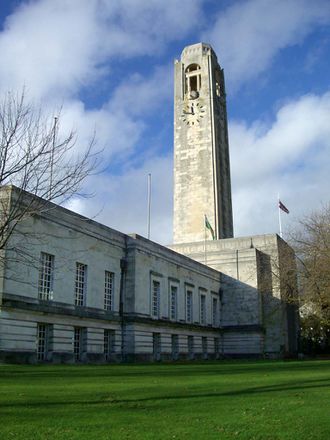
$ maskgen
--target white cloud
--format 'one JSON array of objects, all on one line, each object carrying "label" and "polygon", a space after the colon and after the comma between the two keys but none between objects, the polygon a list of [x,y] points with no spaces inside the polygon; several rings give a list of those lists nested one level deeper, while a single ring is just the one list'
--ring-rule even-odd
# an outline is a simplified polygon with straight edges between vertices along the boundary
[{"label": "white cloud", "polygon": [[21,5],[12,15],[8,17],[4,29],[0,37],[0,48],[2,55],[2,61],[0,69],[1,89],[21,89],[24,84],[33,97],[56,95],[74,94],[85,80],[96,73],[95,66],[99,59],[98,53],[100,33],[95,17],[93,2],[81,2],[85,7],[77,7],[77,2],[60,1],[56,2],[44,0]]},{"label": "white cloud", "polygon": [[218,54],[220,63],[225,67],[228,82],[236,86],[244,81],[253,79],[268,68],[280,49],[301,43],[305,37],[319,26],[330,22],[330,4],[328,0],[279,0],[275,1],[263,0],[250,0],[241,2],[236,2],[224,11],[220,12],[212,28],[204,33],[203,39],[210,42]]},{"label": "white cloud", "polygon": [[104,75],[111,74],[111,59],[115,61],[140,55],[155,56],[169,42],[182,37],[195,25],[200,13],[199,0],[166,1],[156,0],[147,1],[129,0],[116,1],[106,0],[41,0],[22,4],[13,14],[7,18],[4,29],[0,36],[1,63],[0,68],[0,86],[2,90],[13,89],[21,89],[24,84],[33,97],[73,97],[82,85],[91,84]]},{"label": "white cloud", "polygon": [[[142,152],[139,167],[132,167],[130,159],[145,132],[147,120],[172,95],[170,65],[160,66],[151,70],[149,75],[138,74],[141,65],[134,66],[133,58],[142,63],[149,58],[155,61],[170,42],[185,37],[193,28],[198,30],[202,0],[149,0],[107,0],[39,0],[22,4],[8,19],[0,37],[2,60],[0,67],[0,91],[11,88],[19,91],[24,83],[31,96],[41,100],[50,108],[62,104],[62,129],[75,128],[79,136],[77,145],[84,145],[95,128],[100,147],[104,147],[104,165],[119,158],[126,169],[119,175],[112,174],[92,176],[85,185],[96,194],[94,198],[79,201],[75,198],[70,206],[89,216],[99,213],[97,220],[122,231],[146,234],[146,213],[147,173],[153,173],[153,194],[152,239],[164,243],[171,242],[172,220],[172,163],[169,157],[151,157],[150,148]],[[277,231],[276,195],[278,190],[292,213],[302,214],[303,208],[316,207],[328,198],[329,132],[330,96],[326,94],[322,96],[309,95],[281,107],[271,127],[257,120],[250,127],[243,122],[232,121],[230,129],[232,177],[236,233],[240,235]],[[212,43],[226,69],[228,79],[236,83],[253,78],[268,67],[282,48],[299,43],[319,25],[329,22],[330,8],[328,0],[280,0],[273,2],[262,0],[250,0],[234,3],[218,16],[212,29],[204,34],[204,38]],[[87,108],[79,96],[82,87],[100,87],[105,76],[111,76],[112,63],[129,60],[129,68],[118,85],[108,80],[109,88],[102,98],[103,105],[93,109]]]},{"label": "white cloud", "polygon": [[[126,78],[114,89],[110,100],[102,107],[98,109],[86,109],[83,101],[67,99],[62,105],[61,118],[61,130],[66,133],[73,128],[77,134],[77,147],[81,149],[89,142],[93,133],[96,132],[97,146],[96,150],[102,150],[102,159],[104,168],[113,161],[126,161],[133,152],[147,129],[146,118],[170,99],[172,87],[171,86],[170,66],[158,66],[146,78],[136,74]],[[150,147],[145,139],[143,143],[145,148],[143,160],[144,162],[156,147]],[[47,102],[48,109],[56,108],[56,102]]]},{"label": "white cloud", "polygon": [[[168,99],[172,91],[170,65],[154,67],[148,75],[142,76],[137,73],[147,58],[157,58],[165,47],[172,41],[185,35],[195,25],[201,14],[200,0],[167,1],[153,0],[147,2],[140,0],[123,0],[115,2],[108,0],[38,0],[22,3],[7,19],[0,37],[0,50],[2,54],[0,69],[0,91],[19,90],[25,85],[28,99],[36,103],[41,102],[42,110],[51,114],[62,107],[60,124],[63,134],[72,128],[78,133],[77,148],[82,150],[95,130],[99,148],[103,149],[102,164],[104,168],[115,163],[123,166],[131,157],[147,127],[145,119]],[[142,56],[146,57],[136,65],[131,61],[129,70],[123,73],[120,83],[107,79],[108,88],[101,99],[103,103],[93,108],[87,108],[80,95],[82,87],[103,87],[104,75],[111,76],[112,63]],[[153,153],[144,151],[142,162]],[[146,150],[148,146],[144,140]]]},{"label": "white cloud", "polygon": [[144,129],[144,123],[140,120],[132,118],[122,110],[116,111],[109,110],[106,106],[102,108],[94,110],[85,109],[83,102],[74,100],[68,101],[63,104],[61,115],[61,126],[64,132],[68,132],[72,127],[77,134],[77,147],[81,148],[88,143],[95,131],[97,139],[96,151],[102,151],[102,158],[104,166],[115,158],[124,158],[134,150],[136,142],[140,139]]},{"label": "white cloud", "polygon": [[257,121],[250,126],[235,121],[230,124],[231,161],[234,209],[235,233],[241,235],[274,232],[278,231],[277,202],[277,192],[291,211],[291,215],[284,218],[288,226],[293,218],[297,218],[312,209],[316,209],[324,202],[329,201],[330,138],[330,92],[321,96],[307,95],[280,108],[272,125],[267,128]]},{"label": "white cloud", "polygon": [[151,218],[151,239],[166,245],[172,241],[172,157],[152,157],[140,167],[127,169],[123,175],[100,175],[89,178],[88,183],[90,189],[95,191],[95,197],[88,199],[74,199],[67,206],[88,217],[92,217],[97,221],[108,226],[125,233],[137,233],[143,236],[147,237],[147,184],[148,174],[152,173]]},{"label": "white cloud", "polygon": [[163,104],[165,100],[170,100],[172,97],[172,74],[173,66],[165,66],[157,66],[150,76],[144,77],[136,73],[126,78],[116,89],[111,99],[109,106],[110,109],[114,111],[122,110],[131,115],[143,117],[152,113],[155,109]]},{"label": "white cloud", "polygon": [[[312,209],[317,209],[322,203],[329,201],[330,137],[330,92],[320,96],[307,95],[288,103],[279,109],[272,124],[267,127],[258,120],[249,126],[233,120],[229,126],[230,138],[235,234],[237,236],[278,232],[277,192],[291,211],[289,216],[283,215],[283,226],[287,231],[292,221]],[[95,198],[85,200],[79,210],[83,215],[92,216],[98,213],[97,220],[123,232],[136,232],[145,236],[147,224],[147,174],[152,172],[153,190],[152,239],[164,244],[170,243],[172,238],[172,158],[151,157],[138,168],[128,167],[122,175],[101,175],[91,178],[88,183],[89,188],[96,193]]]}]

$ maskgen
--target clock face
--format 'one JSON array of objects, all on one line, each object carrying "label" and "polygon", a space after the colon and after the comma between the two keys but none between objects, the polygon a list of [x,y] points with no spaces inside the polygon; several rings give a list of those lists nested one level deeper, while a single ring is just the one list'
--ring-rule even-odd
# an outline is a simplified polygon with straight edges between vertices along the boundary
[{"label": "clock face", "polygon": [[199,124],[205,115],[205,110],[204,106],[197,102],[197,103],[192,102],[187,105],[185,105],[181,116],[182,121],[184,122],[189,126],[194,126]]}]

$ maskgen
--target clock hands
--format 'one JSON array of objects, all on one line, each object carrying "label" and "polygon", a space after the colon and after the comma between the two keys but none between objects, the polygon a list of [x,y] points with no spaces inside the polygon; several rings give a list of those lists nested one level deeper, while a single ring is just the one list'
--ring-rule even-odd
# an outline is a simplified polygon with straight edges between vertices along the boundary
[{"label": "clock hands", "polygon": [[184,109],[182,109],[182,114],[181,116],[183,121],[188,125],[193,126],[199,124],[201,119],[205,116],[202,114],[206,112],[205,111],[204,106],[199,103],[196,104],[192,103],[193,104],[186,105]]},{"label": "clock hands", "polygon": [[194,112],[194,108],[195,107],[191,106],[191,110],[192,111],[188,112],[184,110],[183,111],[184,114],[190,114],[194,115],[195,113]]}]

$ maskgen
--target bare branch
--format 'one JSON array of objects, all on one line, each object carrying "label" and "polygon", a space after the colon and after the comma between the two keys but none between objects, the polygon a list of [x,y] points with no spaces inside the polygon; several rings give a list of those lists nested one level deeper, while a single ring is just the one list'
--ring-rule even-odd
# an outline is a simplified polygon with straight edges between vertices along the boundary
[{"label": "bare branch", "polygon": [[[39,214],[52,206],[50,202],[62,203],[80,191],[83,181],[96,170],[98,163],[98,153],[94,151],[95,147],[95,132],[84,149],[77,145],[77,137],[74,131],[63,134],[61,127],[61,114],[55,117],[45,117],[40,110],[27,103],[24,91],[20,94],[7,93],[0,103],[0,186],[1,190],[0,201],[0,250],[4,249],[17,225],[27,217]],[[12,185],[18,188],[14,191],[9,191]]]}]

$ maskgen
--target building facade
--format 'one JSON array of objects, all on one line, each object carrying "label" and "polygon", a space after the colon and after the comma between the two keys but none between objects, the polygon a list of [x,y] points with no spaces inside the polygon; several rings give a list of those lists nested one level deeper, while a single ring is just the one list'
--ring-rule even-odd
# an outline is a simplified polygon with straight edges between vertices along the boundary
[{"label": "building facade", "polygon": [[[98,362],[217,358],[221,356],[221,335],[219,331],[222,311],[220,296],[220,273],[215,270],[164,247],[136,235],[128,236],[55,205],[50,205],[44,212],[20,222],[12,236],[5,252],[1,276],[0,317],[0,360],[11,362]],[[14,199],[18,188],[9,187],[0,189],[10,198]],[[28,251],[28,262],[25,257]]]},{"label": "building facade", "polygon": [[[137,235],[127,235],[24,192],[22,202],[25,206],[40,205],[43,209],[35,209],[18,223],[0,255],[0,361],[15,362],[100,362],[217,359],[228,357],[277,357],[297,351],[297,314],[292,302],[296,286],[293,253],[287,244],[275,234],[232,239],[233,230],[225,89],[223,73],[210,46],[202,43],[184,48],[181,59],[175,62],[174,235],[174,245],[165,247]],[[0,188],[1,208],[16,206],[20,190],[14,186]],[[205,240],[205,215],[214,231],[214,240]]]}]

